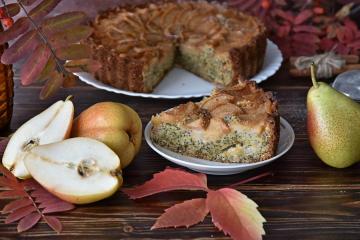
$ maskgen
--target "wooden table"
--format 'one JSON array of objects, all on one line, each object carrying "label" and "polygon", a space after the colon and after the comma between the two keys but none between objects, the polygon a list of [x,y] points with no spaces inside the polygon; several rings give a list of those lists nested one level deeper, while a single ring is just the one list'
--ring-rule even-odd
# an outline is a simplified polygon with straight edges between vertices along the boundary
[{"label": "wooden table", "polygon": [[[279,103],[281,115],[288,120],[295,130],[296,138],[294,146],[287,154],[268,166],[241,174],[229,176],[208,176],[210,187],[217,188],[237,182],[241,179],[267,171],[273,171],[275,175],[238,187],[238,189],[258,203],[261,212],[268,221],[265,225],[266,235],[265,239],[315,239],[319,240],[340,239],[360,239],[360,191],[359,164],[343,170],[331,168],[322,163],[314,154],[308,142],[306,130],[306,93],[311,83],[310,79],[292,79],[283,68],[279,73],[260,85],[266,89],[274,91]],[[209,215],[203,223],[190,228],[168,229],[150,231],[150,227],[165,208],[185,200],[204,195],[201,193],[180,191],[161,194],[135,201],[130,200],[120,191],[110,198],[97,203],[79,207],[73,211],[60,216],[64,229],[59,236],[43,223],[38,224],[34,229],[22,234],[16,234],[16,224],[4,225],[4,216],[0,215],[0,239],[70,239],[111,239],[142,238],[163,239],[178,238],[228,239],[212,225]],[[187,100],[156,100],[131,97],[110,93],[85,85],[63,90],[53,98],[45,101],[38,100],[39,87],[21,87],[17,83],[15,91],[14,113],[11,127],[13,131],[28,119],[44,109],[56,100],[63,99],[70,94],[75,96],[74,101],[77,113],[97,102],[104,101],[116,101],[130,105],[139,113],[144,125],[150,120],[151,115],[174,106]],[[124,171],[125,187],[137,185],[151,178],[152,174],[162,170],[167,166],[177,167],[152,151],[143,140],[141,152],[133,163]],[[0,207],[4,205],[6,201],[0,201]]]}]

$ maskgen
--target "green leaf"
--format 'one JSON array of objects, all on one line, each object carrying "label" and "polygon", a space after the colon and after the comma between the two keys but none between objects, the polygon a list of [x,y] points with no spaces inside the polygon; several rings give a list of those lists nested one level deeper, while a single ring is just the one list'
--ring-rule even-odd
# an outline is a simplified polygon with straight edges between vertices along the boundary
[{"label": "green leaf", "polygon": [[37,32],[34,30],[32,30],[23,35],[13,44],[7,49],[4,52],[1,58],[1,62],[4,64],[12,64],[25,57],[32,52],[33,52],[39,43]]},{"label": "green leaf", "polygon": [[65,75],[64,77],[63,74],[56,71],[53,71],[49,79],[45,84],[41,90],[40,95],[40,99],[44,100],[45,99],[51,96],[63,85]]},{"label": "green leaf", "polygon": [[14,39],[29,29],[30,25],[30,21],[25,17],[21,17],[8,29],[6,31],[0,32],[0,44],[3,44],[13,39]]},{"label": "green leaf", "polygon": [[10,17],[13,17],[17,15],[20,11],[20,6],[16,3],[10,3],[12,4],[5,5],[3,8],[7,9],[7,12]]},{"label": "green leaf", "polygon": [[65,63],[65,67],[67,71],[74,72],[85,72],[94,73],[101,68],[101,63],[95,60],[91,59],[82,59],[80,60],[74,60],[68,61]]},{"label": "green leaf", "polygon": [[70,44],[77,43],[82,40],[87,38],[88,37],[92,34],[92,28],[88,26],[74,26],[76,27],[69,28],[63,31],[59,32],[56,33],[51,36],[48,37],[50,43],[55,49],[60,48],[66,46]]},{"label": "green leaf", "polygon": [[26,6],[29,6],[36,2],[38,0],[21,0],[21,3]]},{"label": "green leaf", "polygon": [[40,74],[44,68],[47,63],[51,53],[50,49],[46,46],[42,44],[36,48],[36,49],[30,56],[27,60],[22,67],[20,74],[21,82],[24,85],[28,85],[34,82]]},{"label": "green leaf", "polygon": [[43,21],[41,26],[42,30],[46,33],[57,32],[79,24],[85,22],[87,18],[86,14],[82,12],[66,12],[68,13],[61,14],[54,17],[48,18]]},{"label": "green leaf", "polygon": [[48,80],[49,77],[52,72],[55,71],[56,67],[56,63],[54,57],[52,56],[51,55],[47,63],[42,71],[39,76],[37,80],[38,82],[42,82],[46,80]]},{"label": "green leaf", "polygon": [[88,45],[82,44],[71,44],[71,45],[60,48],[56,50],[56,53],[57,57],[63,60],[75,60],[80,59],[89,58],[91,54],[91,49]]},{"label": "green leaf", "polygon": [[29,12],[29,15],[33,20],[37,22],[42,19],[50,13],[58,4],[61,0],[43,0],[35,7]]}]

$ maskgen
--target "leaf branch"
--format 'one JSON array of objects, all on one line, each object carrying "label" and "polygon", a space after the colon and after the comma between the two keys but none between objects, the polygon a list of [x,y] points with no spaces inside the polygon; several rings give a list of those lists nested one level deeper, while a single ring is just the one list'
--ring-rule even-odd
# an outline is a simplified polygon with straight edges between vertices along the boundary
[{"label": "leaf branch", "polygon": [[[53,49],[51,45],[47,39],[45,35],[38,26],[35,22],[30,16],[27,10],[21,1],[17,0],[17,2],[22,10],[23,10],[26,16],[29,20],[39,36],[43,42],[49,49],[55,61],[57,70],[60,72],[62,72],[66,77],[67,73],[67,72],[64,67],[60,60],[57,56],[54,49]],[[5,0],[1,0],[3,1]]]}]

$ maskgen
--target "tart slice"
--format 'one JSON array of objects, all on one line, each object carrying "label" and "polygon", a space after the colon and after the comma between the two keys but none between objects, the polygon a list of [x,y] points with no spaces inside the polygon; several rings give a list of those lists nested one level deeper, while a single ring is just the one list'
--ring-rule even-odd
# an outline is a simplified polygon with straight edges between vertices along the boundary
[{"label": "tart slice", "polygon": [[185,155],[219,162],[230,163],[252,163],[268,159],[275,155],[279,138],[279,119],[277,103],[273,98],[271,92],[265,92],[261,89],[257,87],[255,83],[250,81],[243,81],[237,85],[221,89],[214,90],[210,96],[205,98],[199,102],[189,102],[160,113],[152,117],[151,139],[157,144],[172,151]]}]

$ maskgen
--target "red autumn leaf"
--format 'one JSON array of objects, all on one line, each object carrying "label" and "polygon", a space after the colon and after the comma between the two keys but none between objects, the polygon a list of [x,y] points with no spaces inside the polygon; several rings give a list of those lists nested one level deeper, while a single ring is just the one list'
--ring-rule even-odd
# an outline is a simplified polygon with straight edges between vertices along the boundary
[{"label": "red autumn leaf", "polygon": [[6,224],[14,222],[22,218],[31,213],[36,211],[36,207],[32,205],[28,206],[27,206],[17,209],[9,214],[5,220],[5,222]]},{"label": "red autumn leaf", "polygon": [[55,231],[58,233],[60,233],[62,230],[62,225],[60,221],[56,217],[52,216],[45,216],[44,219],[49,226]]},{"label": "red autumn leaf", "polygon": [[233,189],[228,188],[224,188],[216,191],[209,191],[207,197],[207,205],[211,214],[213,222],[218,229],[222,230],[225,234],[229,234],[234,239],[245,240],[260,240],[265,233],[263,227],[263,223],[266,221],[258,211],[256,203],[254,202],[243,194]]},{"label": "red autumn leaf", "polygon": [[44,68],[51,54],[51,52],[49,48],[45,45],[41,44],[35,50],[27,60],[21,69],[20,75],[21,79],[21,83],[26,86],[34,82],[40,74]]},{"label": "red autumn leaf", "polygon": [[313,15],[313,12],[311,10],[307,9],[301,12],[295,17],[294,22],[295,25],[299,25],[310,19]]},{"label": "red autumn leaf", "polygon": [[301,43],[318,43],[320,42],[320,38],[316,35],[315,34],[303,33],[295,33],[297,34],[293,34],[292,39]]},{"label": "red autumn leaf", "polygon": [[31,228],[37,223],[38,223],[41,218],[41,214],[37,212],[33,212],[21,219],[18,224],[17,229],[18,232],[23,232]]},{"label": "red autumn leaf", "polygon": [[2,208],[2,213],[4,214],[9,213],[23,207],[28,206],[33,204],[31,200],[27,198],[23,198],[21,199],[15,200],[5,205],[3,209]]},{"label": "red autumn leaf", "polygon": [[152,229],[171,227],[178,227],[183,226],[188,227],[196,224],[203,221],[209,211],[206,205],[206,199],[202,198],[197,198],[199,199],[194,199],[182,202],[171,207],[165,210],[165,212],[158,218],[156,222],[151,228]]},{"label": "red autumn leaf", "polygon": [[61,201],[63,200],[58,199],[58,201],[54,203],[47,204],[47,205],[42,212],[43,213],[49,213],[62,212],[71,210],[75,208],[76,207],[72,204],[67,202]]},{"label": "red autumn leaf", "polygon": [[304,32],[318,34],[318,35],[322,33],[320,29],[317,27],[306,25],[297,25],[299,26],[295,26],[293,29],[294,32]]},{"label": "red autumn leaf", "polygon": [[162,172],[154,174],[153,178],[142,185],[131,189],[123,189],[123,192],[127,194],[131,199],[135,199],[140,198],[158,193],[175,190],[201,190],[206,191],[208,190],[207,183],[206,175],[202,174],[193,174],[180,169],[168,168]]},{"label": "red autumn leaf", "polygon": [[290,11],[286,11],[286,12],[280,9],[276,9],[271,12],[275,15],[273,16],[277,16],[292,23],[294,22],[294,17]]},{"label": "red autumn leaf", "polygon": [[276,33],[278,37],[283,37],[287,36],[290,32],[291,30],[291,26],[287,25],[281,25],[283,26],[279,26],[277,29],[277,32]]},{"label": "red autumn leaf", "polygon": [[322,50],[327,51],[328,51],[332,50],[335,44],[335,41],[331,39],[325,38],[323,38],[320,43],[321,44],[319,44]]},{"label": "red autumn leaf", "polygon": [[355,33],[359,31],[359,30],[355,22],[348,18],[347,17],[344,21],[344,26],[347,28],[351,29],[351,31],[353,31]]}]

